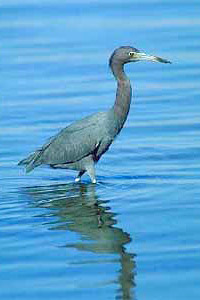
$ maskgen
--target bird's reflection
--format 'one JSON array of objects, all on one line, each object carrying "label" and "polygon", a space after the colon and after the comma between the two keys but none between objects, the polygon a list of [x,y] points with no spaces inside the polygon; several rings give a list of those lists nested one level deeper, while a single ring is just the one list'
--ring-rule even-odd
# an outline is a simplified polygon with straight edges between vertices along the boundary
[{"label": "bird's reflection", "polygon": [[[134,297],[133,289],[134,285],[134,272],[135,266],[134,259],[134,255],[126,251],[125,246],[127,244],[131,241],[130,235],[121,229],[112,225],[117,225],[116,215],[113,213],[108,205],[108,201],[98,199],[96,192],[97,187],[93,184],[88,185],[82,184],[70,184],[66,185],[57,185],[45,187],[41,187],[25,188],[25,192],[31,197],[31,202],[34,207],[48,208],[48,212],[42,216],[45,217],[53,217],[53,222],[48,222],[44,224],[51,230],[69,230],[80,234],[80,241],[76,243],[66,243],[64,247],[72,247],[82,251],[88,251],[99,254],[118,254],[120,258],[113,260],[112,258],[112,262],[119,263],[120,269],[114,282],[120,286],[117,292],[116,299],[133,299]],[[102,259],[101,264],[105,263]]]}]

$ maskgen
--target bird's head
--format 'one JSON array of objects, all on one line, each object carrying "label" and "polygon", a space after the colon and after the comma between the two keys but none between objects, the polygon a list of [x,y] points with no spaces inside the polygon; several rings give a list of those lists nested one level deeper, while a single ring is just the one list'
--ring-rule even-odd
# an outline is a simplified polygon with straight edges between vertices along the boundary
[{"label": "bird's head", "polygon": [[116,49],[113,53],[110,58],[110,66],[113,62],[115,63],[119,63],[124,64],[132,62],[141,61],[151,61],[165,63],[171,63],[171,62],[165,59],[155,56],[146,54],[146,53],[141,52],[137,49],[129,46],[123,46],[121,47]]}]

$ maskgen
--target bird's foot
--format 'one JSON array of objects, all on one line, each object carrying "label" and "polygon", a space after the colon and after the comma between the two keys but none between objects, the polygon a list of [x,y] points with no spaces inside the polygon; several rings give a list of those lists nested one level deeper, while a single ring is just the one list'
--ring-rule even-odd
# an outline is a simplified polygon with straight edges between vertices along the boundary
[{"label": "bird's foot", "polygon": [[81,178],[80,177],[76,177],[75,180],[76,184],[77,183],[81,181]]}]

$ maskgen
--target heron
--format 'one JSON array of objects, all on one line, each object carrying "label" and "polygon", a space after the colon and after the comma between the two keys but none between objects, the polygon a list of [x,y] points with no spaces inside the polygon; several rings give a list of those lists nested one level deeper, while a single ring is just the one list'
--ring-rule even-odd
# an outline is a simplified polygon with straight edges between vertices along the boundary
[{"label": "heron", "polygon": [[80,182],[83,174],[87,171],[92,183],[96,184],[95,166],[101,157],[109,148],[123,127],[129,112],[131,102],[132,92],[131,83],[124,70],[124,65],[128,63],[140,61],[150,61],[164,63],[171,63],[171,62],[160,57],[146,54],[131,46],[122,46],[114,50],[109,60],[109,66],[117,82],[116,98],[113,106],[108,111],[95,113],[75,122],[61,130],[58,134],[52,137],[40,148],[17,164],[25,166],[27,174],[35,168],[41,165],[47,165],[55,169],[59,168],[64,169],[70,169],[78,171],[78,174],[74,182]]}]

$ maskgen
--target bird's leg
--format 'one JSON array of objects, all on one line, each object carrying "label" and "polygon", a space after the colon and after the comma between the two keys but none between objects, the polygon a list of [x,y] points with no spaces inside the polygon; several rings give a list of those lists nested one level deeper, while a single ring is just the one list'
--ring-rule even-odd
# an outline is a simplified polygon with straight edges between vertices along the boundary
[{"label": "bird's leg", "polygon": [[81,177],[85,172],[85,170],[83,170],[79,172],[77,177],[75,178],[75,182],[80,182],[81,181]]},{"label": "bird's leg", "polygon": [[95,169],[94,164],[90,164],[89,167],[88,165],[86,170],[91,180],[91,182],[95,184],[97,182],[95,176]]}]

